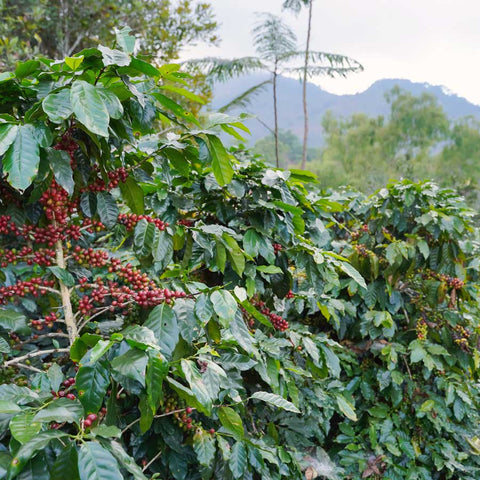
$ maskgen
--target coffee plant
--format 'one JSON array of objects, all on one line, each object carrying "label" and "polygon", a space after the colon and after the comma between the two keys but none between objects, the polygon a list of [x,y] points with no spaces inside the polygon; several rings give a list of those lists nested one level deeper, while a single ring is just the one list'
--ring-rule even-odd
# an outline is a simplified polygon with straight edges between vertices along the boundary
[{"label": "coffee plant", "polygon": [[116,49],[100,46],[56,62],[43,58],[19,64],[14,72],[0,73],[0,351],[2,355],[0,395],[0,478],[13,479],[193,479],[369,478],[478,479],[480,446],[475,427],[478,420],[478,236],[471,226],[472,214],[454,194],[430,184],[395,183],[368,199],[350,191],[322,192],[309,172],[273,169],[241,147],[227,151],[219,137],[220,132],[241,140],[246,129],[239,119],[213,113],[196,118],[182,103],[202,102],[186,88],[186,75],[175,65],[153,66],[133,55],[135,40],[126,28],[117,32]]}]

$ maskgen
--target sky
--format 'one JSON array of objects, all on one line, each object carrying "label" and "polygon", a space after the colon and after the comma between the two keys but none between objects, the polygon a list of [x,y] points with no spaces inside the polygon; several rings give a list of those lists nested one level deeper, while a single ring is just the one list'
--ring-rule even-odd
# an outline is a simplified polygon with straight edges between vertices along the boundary
[{"label": "sky", "polygon": [[[347,79],[314,78],[312,82],[332,93],[343,94],[364,91],[375,81],[384,78],[401,78],[443,86],[474,103],[480,104],[480,1],[476,0],[314,0],[311,49],[347,55],[359,61],[365,68],[364,72],[350,75]],[[268,12],[281,15],[297,34],[299,45],[303,48],[305,44],[307,15],[305,10],[297,16],[281,9],[282,0],[210,0],[220,26],[219,35],[222,40],[219,47],[196,46],[188,48],[184,54],[184,58],[214,56],[231,58],[255,54],[251,39],[250,31],[257,20],[256,12]]]}]

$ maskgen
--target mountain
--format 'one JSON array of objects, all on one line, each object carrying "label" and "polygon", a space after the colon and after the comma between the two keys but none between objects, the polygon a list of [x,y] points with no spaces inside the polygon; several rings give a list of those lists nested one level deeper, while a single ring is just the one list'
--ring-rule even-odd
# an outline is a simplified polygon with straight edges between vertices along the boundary
[{"label": "mountain", "polygon": [[[329,109],[337,116],[348,117],[355,113],[363,113],[371,116],[388,115],[389,107],[385,99],[385,94],[397,85],[402,89],[415,95],[420,95],[425,92],[435,95],[449,117],[453,120],[470,115],[480,119],[480,106],[472,104],[465,99],[449,92],[445,87],[432,85],[425,83],[417,83],[403,79],[382,79],[372,84],[368,89],[363,92],[351,95],[338,95],[330,93],[311,83],[307,83],[307,92],[309,104],[310,131],[309,140],[310,146],[320,146],[322,142],[322,133],[321,119]],[[301,83],[297,80],[285,77],[279,77],[278,88],[279,125],[281,129],[290,130],[301,138],[303,134],[303,112]],[[212,109],[219,108],[252,86],[268,79],[268,75],[252,75],[234,79],[215,86]],[[257,94],[252,102],[247,107],[234,110],[230,113],[248,112],[256,116],[267,125],[273,127],[273,107],[271,85],[268,86]],[[252,133],[249,142],[253,143],[269,133],[266,127],[256,119],[251,119],[246,122]]]}]

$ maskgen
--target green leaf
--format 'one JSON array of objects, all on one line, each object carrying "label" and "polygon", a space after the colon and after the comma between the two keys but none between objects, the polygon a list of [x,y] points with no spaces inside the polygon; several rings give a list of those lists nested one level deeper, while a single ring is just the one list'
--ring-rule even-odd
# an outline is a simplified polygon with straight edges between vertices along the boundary
[{"label": "green leaf", "polygon": [[358,283],[362,288],[367,289],[367,287],[365,281],[358,271],[351,265],[346,262],[342,262],[338,264],[341,270]]},{"label": "green leaf", "polygon": [[21,411],[21,409],[16,403],[9,400],[0,400],[0,414],[4,414],[17,413]]},{"label": "green leaf", "polygon": [[163,382],[167,376],[169,369],[169,364],[161,355],[151,352],[149,356],[146,373],[146,386],[148,405],[154,415],[163,399]]},{"label": "green leaf", "polygon": [[58,398],[45,408],[39,411],[35,416],[33,420],[35,422],[54,422],[61,423],[65,422],[70,423],[75,423],[79,425],[80,418],[83,418],[85,413],[81,403],[76,400],[72,400],[65,398]]},{"label": "green leaf", "polygon": [[208,323],[211,318],[213,314],[213,305],[209,297],[205,293],[201,293],[197,298],[194,309],[195,314],[198,319],[204,324]]},{"label": "green leaf", "polygon": [[37,174],[40,161],[40,156],[39,145],[36,136],[36,128],[31,124],[25,124],[18,127],[16,138],[10,146],[3,159],[3,172],[8,175],[7,181],[13,187],[17,189],[24,190],[31,185],[34,178]]},{"label": "green leaf", "polygon": [[15,76],[13,72],[4,72],[0,73],[0,84],[8,81],[14,78],[15,78]]},{"label": "green leaf", "polygon": [[48,267],[48,270],[59,280],[66,286],[69,287],[73,287],[75,284],[75,280],[71,273],[64,269],[57,266],[51,266],[53,267]]},{"label": "green leaf", "polygon": [[197,456],[198,462],[202,465],[209,467],[213,462],[216,450],[215,445],[215,438],[210,434],[203,430],[198,428],[195,433],[193,437],[193,448]]},{"label": "green leaf", "polygon": [[128,54],[133,54],[135,47],[136,40],[134,36],[130,34],[132,28],[126,26],[121,29],[115,28],[116,43],[122,50]]},{"label": "green leaf", "polygon": [[197,319],[194,313],[194,309],[195,303],[193,299],[187,298],[182,298],[175,301],[174,310],[177,316],[180,333],[184,340],[191,344],[201,336],[205,332]]},{"label": "green leaf", "polygon": [[38,434],[42,426],[40,422],[34,422],[33,419],[35,415],[34,413],[25,413],[17,415],[10,420],[10,430],[13,437],[22,444],[27,442]]},{"label": "green leaf", "polygon": [[0,124],[0,157],[7,151],[10,146],[15,140],[19,129],[19,125],[9,124]]},{"label": "green leaf", "polygon": [[[140,59],[136,58],[133,57],[131,60],[130,67],[135,69],[143,73],[148,76],[153,77],[158,77],[161,75],[160,74],[159,70],[149,63],[146,62]],[[132,52],[128,52],[126,53],[130,53]],[[133,38],[135,37],[130,37]]]},{"label": "green leaf", "polygon": [[99,215],[101,222],[108,228],[112,228],[117,222],[119,211],[116,201],[113,197],[109,192],[102,191],[97,193],[97,211]]},{"label": "green leaf", "polygon": [[14,332],[22,334],[27,334],[31,331],[27,324],[25,315],[9,309],[0,309],[0,327],[4,328],[8,332]]},{"label": "green leaf", "polygon": [[188,177],[191,171],[190,163],[188,162],[187,157],[184,153],[174,148],[167,147],[169,148],[163,148],[162,152],[170,161],[174,168],[181,174]]},{"label": "green leaf", "polygon": [[88,442],[81,445],[78,454],[78,465],[79,475],[81,480],[118,480],[123,478],[119,470],[117,461],[110,452],[109,452],[97,442]]},{"label": "green leaf", "polygon": [[38,434],[22,446],[18,450],[9,467],[7,475],[7,480],[11,480],[20,473],[28,461],[37,451],[45,448],[53,439],[57,439],[65,437],[69,434],[55,430],[49,430]]},{"label": "green leaf", "polygon": [[47,371],[47,376],[50,382],[51,388],[53,390],[57,393],[64,379],[64,376],[60,366],[58,364],[54,363]]},{"label": "green leaf", "polygon": [[157,229],[155,225],[146,221],[145,219],[141,219],[137,224],[134,231],[134,240],[135,250],[137,254],[141,257],[146,257],[151,253]]},{"label": "green leaf", "polygon": [[210,396],[209,392],[204,383],[201,375],[196,366],[192,361],[183,359],[182,358],[181,363],[182,370],[189,385],[191,390],[195,396],[198,403],[202,405],[204,412],[208,415],[211,409],[212,405],[212,400]]},{"label": "green leaf", "polygon": [[174,93],[178,95],[182,96],[193,102],[194,102],[198,103],[202,105],[205,104],[205,100],[201,97],[186,89],[181,87],[177,87],[169,84],[165,84],[167,85],[162,85],[160,88]]},{"label": "green leaf", "polygon": [[87,414],[88,413],[96,413],[101,408],[109,385],[110,385],[110,376],[108,362],[104,361],[99,361],[92,365],[80,366],[80,367],[76,376],[76,388],[78,392],[79,399],[84,407]]},{"label": "green leaf", "polygon": [[109,114],[107,108],[95,86],[88,83],[82,80],[76,80],[72,85],[70,92],[70,101],[76,117],[90,132],[108,138]]},{"label": "green leaf", "polygon": [[227,249],[228,254],[230,259],[233,270],[241,277],[245,269],[245,258],[238,244],[235,239],[226,233],[223,233],[222,238]]},{"label": "green leaf", "polygon": [[134,480],[147,480],[140,467],[136,464],[134,459],[127,454],[123,448],[119,443],[115,441],[111,441],[109,444],[110,451],[117,460],[127,471],[133,475]]},{"label": "green leaf", "polygon": [[155,262],[163,268],[164,268],[171,262],[173,254],[173,239],[171,235],[166,231],[157,229],[155,233],[152,249],[152,255]]},{"label": "green leaf", "polygon": [[300,413],[300,410],[292,403],[286,400],[279,395],[267,392],[262,391],[256,392],[249,398],[261,400],[269,404],[287,411],[290,411],[296,413]]},{"label": "green leaf", "polygon": [[68,478],[68,480],[79,480],[78,461],[78,456],[76,446],[73,442],[71,445],[62,451],[55,461],[52,468],[50,472],[50,480],[64,480]]},{"label": "green leaf", "polygon": [[98,92],[104,103],[106,107],[110,117],[114,119],[121,119],[124,113],[123,107],[118,97],[110,90],[106,88],[97,87]]},{"label": "green leaf", "polygon": [[219,317],[222,325],[227,329],[229,325],[234,318],[238,307],[235,298],[226,290],[217,290],[212,293],[210,297],[215,312]]},{"label": "green leaf", "polygon": [[54,148],[47,148],[46,150],[48,159],[56,181],[59,185],[65,189],[69,195],[73,194],[75,185],[74,182],[72,169],[70,163],[70,158],[67,152],[53,149]]},{"label": "green leaf", "polygon": [[244,429],[241,417],[236,411],[229,407],[220,407],[218,410],[218,414],[220,421],[225,429],[230,433],[237,439],[244,438]]},{"label": "green leaf", "polygon": [[113,425],[101,424],[89,430],[91,434],[97,437],[108,438],[120,438],[122,433],[121,429]]},{"label": "green leaf", "polygon": [[159,93],[153,93],[152,95],[165,107],[173,112],[176,116],[189,122],[191,122],[200,127],[200,124],[193,114],[185,109],[180,105],[175,102],[171,99]]},{"label": "green leaf", "polygon": [[65,63],[71,70],[76,71],[80,66],[82,64],[85,57],[82,55],[78,56],[70,57],[65,57],[64,61]]},{"label": "green leaf", "polygon": [[148,357],[144,351],[137,349],[131,349],[119,356],[114,358],[111,362],[111,364],[113,371],[138,382],[143,386],[145,386],[145,372],[148,361]]},{"label": "green leaf", "polygon": [[223,186],[227,184],[232,180],[234,171],[232,165],[229,155],[219,138],[213,135],[207,135],[209,143],[209,149],[212,160],[212,168],[216,179],[220,186]]},{"label": "green leaf", "polygon": [[42,106],[44,111],[53,123],[59,124],[70,117],[73,113],[73,109],[70,100],[70,90],[66,88],[57,92],[48,94],[42,101]]},{"label": "green leaf", "polygon": [[229,462],[229,467],[235,479],[242,478],[246,469],[247,465],[247,452],[244,442],[237,442],[232,446]]},{"label": "green leaf", "polygon": [[270,274],[283,273],[282,269],[279,267],[272,265],[263,265],[255,267],[257,270],[263,273]]},{"label": "green leaf", "polygon": [[138,404],[138,408],[140,412],[140,419],[139,423],[140,431],[143,433],[147,432],[150,428],[152,424],[154,418],[154,414],[151,409],[146,395],[140,395],[139,403]]},{"label": "green leaf", "polygon": [[130,63],[130,55],[124,52],[119,50],[113,49],[100,45],[96,48],[102,53],[102,57],[104,66],[114,65],[121,66],[128,66]]},{"label": "green leaf", "polygon": [[40,66],[40,62],[36,60],[30,60],[20,63],[18,63],[14,72],[16,77],[20,79],[27,77],[38,70]]},{"label": "green leaf", "polygon": [[2,337],[0,337],[0,353],[3,353],[10,354],[12,350],[8,342]]},{"label": "green leaf", "polygon": [[166,304],[163,303],[155,307],[150,313],[144,325],[146,327],[153,331],[161,351],[166,358],[171,358],[171,355],[177,344],[179,337],[179,329],[176,315],[172,308]]},{"label": "green leaf", "polygon": [[243,247],[246,253],[250,256],[254,258],[258,256],[259,252],[260,244],[260,237],[258,233],[254,229],[250,228],[245,233],[243,240]]},{"label": "green leaf", "polygon": [[139,215],[144,213],[144,194],[142,188],[138,184],[133,177],[129,176],[125,182],[120,182],[119,186],[123,198],[132,212]]},{"label": "green leaf", "polygon": [[354,407],[343,395],[337,394],[336,397],[337,404],[341,412],[348,418],[353,421],[357,421],[357,417],[355,412]]}]

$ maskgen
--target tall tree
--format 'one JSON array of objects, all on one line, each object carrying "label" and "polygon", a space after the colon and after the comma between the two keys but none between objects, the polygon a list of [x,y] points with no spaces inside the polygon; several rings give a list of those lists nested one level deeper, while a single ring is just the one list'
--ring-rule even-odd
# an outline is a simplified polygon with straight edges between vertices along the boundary
[{"label": "tall tree", "polygon": [[151,57],[153,61],[162,62],[177,58],[182,47],[200,41],[217,42],[215,33],[217,26],[210,3],[192,0],[2,0],[0,6],[0,67],[10,68],[19,60],[23,60],[36,53],[59,59],[72,55],[75,51],[95,46],[99,43],[109,44],[114,41],[114,27],[129,25],[137,35],[137,53]]},{"label": "tall tree", "polygon": [[335,68],[317,68],[312,72],[309,68],[309,64],[311,59],[310,50],[312,22],[313,4],[313,0],[285,0],[282,8],[291,10],[297,14],[301,11],[302,7],[308,8],[307,25],[307,34],[304,55],[304,62],[302,74],[302,93],[304,120],[304,127],[303,144],[301,168],[304,169],[306,165],[308,144],[309,124],[307,94],[307,80],[310,75],[326,74],[330,76],[335,76],[337,75],[345,77],[348,73],[362,71],[363,67],[358,63],[340,55],[335,55],[332,63],[331,54],[325,54],[321,53],[319,60],[327,60],[331,67],[335,66]]},{"label": "tall tree", "polygon": [[301,74],[306,72],[307,77],[319,75],[344,76],[350,72],[359,71],[363,69],[360,63],[346,56],[322,52],[298,49],[296,36],[291,28],[279,17],[265,12],[262,19],[254,28],[252,32],[257,57],[245,57],[233,59],[225,59],[210,57],[188,61],[185,65],[202,69],[211,82],[222,82],[231,78],[262,70],[270,72],[270,79],[253,86],[228,103],[220,110],[225,110],[237,107],[244,107],[252,101],[253,97],[259,90],[268,84],[272,84],[273,92],[274,126],[272,130],[275,138],[276,165],[279,166],[278,141],[278,109],[277,98],[278,76],[282,74]]}]

